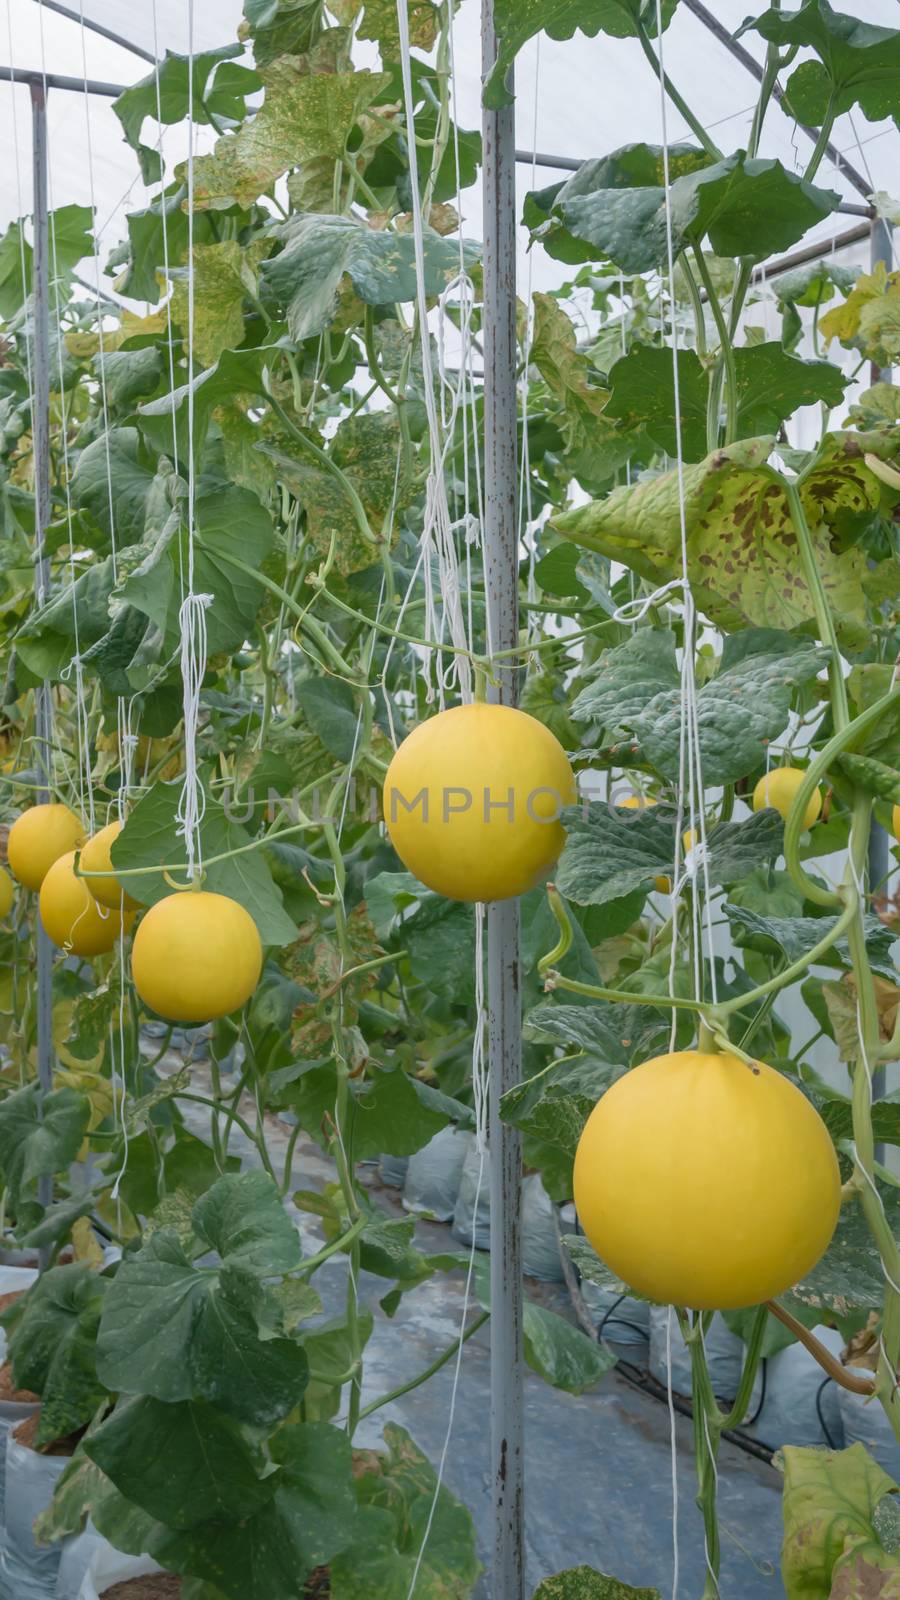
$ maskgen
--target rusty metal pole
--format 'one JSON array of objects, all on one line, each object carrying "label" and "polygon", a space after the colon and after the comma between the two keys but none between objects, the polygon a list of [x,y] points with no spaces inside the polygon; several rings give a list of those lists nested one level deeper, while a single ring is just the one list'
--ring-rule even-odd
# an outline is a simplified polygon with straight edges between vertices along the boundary
[{"label": "rusty metal pole", "polygon": [[[490,1097],[491,1213],[491,1454],[494,1546],[491,1585],[493,1600],[525,1600],[521,1213],[521,1142],[519,1133],[499,1118],[501,1094],[521,1081],[520,909],[518,899],[491,904],[487,911]],[[483,113],[484,305],[485,566],[492,650],[508,650],[518,645],[518,578],[516,324],[515,121],[513,105]],[[497,58],[492,0],[482,0],[483,65],[485,77]],[[501,667],[491,698],[513,706],[517,696],[517,669],[511,664]]]}]

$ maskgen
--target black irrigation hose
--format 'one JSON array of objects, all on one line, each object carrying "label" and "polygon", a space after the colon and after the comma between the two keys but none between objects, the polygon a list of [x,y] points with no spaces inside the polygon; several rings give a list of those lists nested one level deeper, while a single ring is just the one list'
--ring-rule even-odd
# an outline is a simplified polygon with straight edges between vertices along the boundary
[{"label": "black irrigation hose", "polygon": [[827,1443],[830,1449],[834,1450],[839,1448],[832,1436],[824,1415],[822,1407],[822,1396],[826,1387],[834,1381],[830,1376],[826,1376],[818,1388],[815,1401],[818,1418]]},{"label": "black irrigation hose", "polygon": [[[664,1404],[668,1404],[668,1394],[666,1388],[655,1380],[650,1374],[628,1362],[620,1359],[615,1370],[630,1384]],[[739,1430],[723,1430],[721,1437],[757,1459],[771,1465],[774,1452],[773,1448]],[[688,1418],[693,1418],[693,1408],[688,1400],[673,1391],[672,1400],[674,1408],[678,1413]]]}]

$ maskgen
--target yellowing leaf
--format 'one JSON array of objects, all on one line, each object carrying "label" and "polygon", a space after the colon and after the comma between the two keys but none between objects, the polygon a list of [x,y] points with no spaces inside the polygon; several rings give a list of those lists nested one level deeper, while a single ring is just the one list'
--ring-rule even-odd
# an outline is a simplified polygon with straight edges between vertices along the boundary
[{"label": "yellowing leaf", "polygon": [[[845,1560],[858,1562],[861,1557],[878,1570],[879,1556],[885,1556],[872,1523],[879,1502],[898,1487],[858,1442],[846,1450],[833,1452],[787,1446],[784,1450],[784,1541],[782,1551],[782,1574],[788,1600],[825,1600],[833,1592],[831,1586]],[[876,1588],[865,1590],[839,1589],[846,1600],[869,1593],[876,1600],[898,1591]]]},{"label": "yellowing leaf", "polygon": [[[266,87],[266,99],[257,115],[243,124],[237,133],[220,138],[212,154],[194,161],[194,191],[196,207],[222,209],[237,203],[246,208],[289,169],[324,156],[337,160],[343,156],[349,136],[357,120],[390,82],[388,75],[368,71],[324,72],[311,70],[311,58],[284,56],[270,63],[261,73]],[[184,166],[177,173],[184,177]]]},{"label": "yellowing leaf", "polygon": [[[234,239],[216,243],[196,245],[192,253],[194,272],[193,315],[193,349],[195,357],[206,367],[214,366],[223,350],[240,345],[244,334],[244,299],[249,289],[255,290],[255,279],[240,245]],[[180,277],[175,282],[172,299],[173,319],[186,331],[189,321],[189,298],[187,277]]]},{"label": "yellowing leaf", "polygon": [[[135,337],[156,336],[168,332],[168,312],[164,307],[142,318],[128,310],[122,312],[120,327],[103,331],[102,348],[105,353],[117,351],[128,340]],[[72,330],[65,335],[65,344],[70,354],[78,360],[88,361],[101,351],[101,342],[99,332]]]},{"label": "yellowing leaf", "polygon": [[900,353],[900,271],[888,272],[885,263],[878,263],[873,273],[861,276],[843,304],[833,309],[820,319],[819,326],[827,344],[836,338],[842,343],[857,348],[869,359],[880,365],[890,366]]},{"label": "yellowing leaf", "polygon": [[75,1221],[71,1229],[71,1236],[75,1259],[99,1267],[103,1262],[103,1251],[99,1244],[88,1217],[82,1216]]},{"label": "yellowing leaf", "polygon": [[[335,0],[330,8],[340,21],[349,26],[362,10],[364,14],[358,32],[359,38],[378,42],[383,57],[393,60],[399,60],[400,43],[396,0]],[[432,48],[437,37],[439,20],[439,7],[430,0],[408,0],[407,9],[410,43],[413,47],[428,51]]]}]

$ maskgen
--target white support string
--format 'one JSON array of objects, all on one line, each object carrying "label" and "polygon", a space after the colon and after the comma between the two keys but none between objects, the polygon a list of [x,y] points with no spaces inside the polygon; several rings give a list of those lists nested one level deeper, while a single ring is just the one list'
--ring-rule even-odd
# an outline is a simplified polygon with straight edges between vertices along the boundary
[{"label": "white support string", "polygon": [[[438,644],[447,629],[455,654],[446,670],[438,663],[436,686],[431,685],[432,651],[425,656],[425,680],[430,700],[436,688],[439,705],[444,710],[446,689],[455,682],[464,703],[472,700],[473,684],[470,657],[473,648],[472,549],[481,545],[483,501],[477,431],[471,325],[475,304],[474,287],[467,273],[461,235],[458,276],[440,296],[438,322],[438,387],[440,410],[436,402],[425,289],[423,222],[419,189],[407,0],[396,0],[411,179],[418,317],[430,452],[424,525],[419,558],[403,607],[421,570],[425,589],[425,638]],[[484,937],[485,907],[475,906],[475,1024],[473,1040],[472,1077],[479,1162],[474,1203],[477,1215],[488,1162],[487,1129],[488,1080],[485,1047]],[[473,1229],[465,1281],[446,1430],[437,1469],[435,1486],[406,1600],[413,1600],[440,1499],[455,1418],[461,1375],[465,1328],[471,1303],[476,1254]],[[446,462],[461,419],[463,438],[463,477],[465,497],[463,516],[454,523],[450,513],[446,484]],[[455,383],[448,380],[444,343],[444,324],[448,299],[458,295],[460,359]],[[453,7],[448,5],[449,50],[457,181],[457,211],[461,213],[456,105]],[[465,615],[462,606],[456,538],[460,531],[464,536],[467,603]],[[472,478],[475,484],[477,516],[470,514]],[[440,598],[434,596],[434,563],[440,584]],[[488,652],[492,647],[488,620]]]},{"label": "white support string", "polygon": [[179,611],[179,625],[185,749],[185,775],[177,812],[178,832],[185,842],[188,878],[193,879],[202,869],[202,850],[200,828],[205,808],[205,797],[198,770],[197,747],[201,694],[207,659],[206,610],[213,603],[214,595],[194,593],[195,563],[195,508],[196,486],[194,439],[194,394],[193,371],[195,293],[194,230],[194,0],[187,0],[188,36],[188,122],[187,193],[187,325],[186,359],[188,375],[187,406],[188,493],[187,498],[187,555],[186,588]]},{"label": "white support string", "polygon": [[[455,652],[445,670],[438,665],[437,690],[439,703],[444,709],[446,689],[452,681],[458,684],[463,702],[471,701],[473,689],[471,666],[465,652],[468,648],[460,591],[459,569],[444,473],[447,442],[443,439],[436,401],[425,285],[424,228],[419,182],[409,28],[406,0],[396,0],[409,160],[417,297],[416,301],[423,372],[423,383],[430,447],[430,459],[422,540],[426,552],[424,567],[425,599],[425,636],[439,643],[446,625]],[[430,651],[424,665],[430,698],[434,693],[431,681],[432,661]],[[435,596],[432,560],[437,561],[440,595]]]}]

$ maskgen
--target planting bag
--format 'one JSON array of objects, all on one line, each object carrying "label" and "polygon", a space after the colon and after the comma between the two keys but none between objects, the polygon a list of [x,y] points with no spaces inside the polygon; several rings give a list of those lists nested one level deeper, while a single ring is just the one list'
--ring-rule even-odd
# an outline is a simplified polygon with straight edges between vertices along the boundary
[{"label": "planting bag", "polygon": [[[744,1347],[742,1340],[730,1330],[721,1315],[716,1312],[705,1338],[707,1360],[714,1394],[731,1401],[737,1393],[743,1361]],[[668,1311],[666,1307],[650,1306],[650,1336],[649,1369],[653,1377],[665,1387],[667,1383],[666,1332]],[[674,1391],[686,1397],[691,1394],[691,1369],[690,1354],[677,1322],[673,1317],[671,1344],[672,1354],[672,1386]]]},{"label": "planting bag", "polygon": [[434,1136],[424,1148],[414,1153],[409,1159],[403,1197],[403,1206],[409,1213],[426,1215],[442,1222],[453,1220],[466,1154],[473,1145],[472,1135],[447,1126]]},{"label": "planting bag", "polygon": [[[900,1447],[880,1401],[876,1399],[868,1400],[864,1397],[838,1387],[837,1394],[846,1447],[860,1441],[884,1470],[896,1481],[900,1482]],[[850,1367],[850,1371],[871,1378],[873,1373],[867,1369]]]},{"label": "planting bag", "polygon": [[452,1234],[462,1244],[484,1250],[490,1249],[490,1162],[488,1153],[481,1157],[472,1138],[463,1164],[458,1196],[453,1214]]},{"label": "planting bag", "polygon": [[39,1402],[25,1403],[0,1401],[0,1528],[5,1527],[6,1442],[8,1435],[22,1422],[37,1410]]},{"label": "planting bag", "polygon": [[538,1173],[524,1178],[522,1185],[522,1252],[524,1273],[546,1282],[560,1282],[564,1279],[552,1202]]},{"label": "planting bag", "polygon": [[[843,1448],[843,1427],[834,1384],[826,1381],[826,1375],[811,1354],[798,1341],[768,1359],[765,1368],[765,1391],[762,1405],[751,1428],[755,1436],[775,1450],[783,1445],[806,1446],[826,1446],[830,1437],[836,1448]],[[813,1330],[820,1342],[839,1358],[843,1345],[843,1337],[837,1330],[821,1325]],[[826,1435],[819,1413],[820,1409],[827,1429]]]},{"label": "planting bag", "polygon": [[406,1182],[409,1163],[409,1157],[396,1157],[389,1154],[381,1154],[378,1165],[378,1172],[381,1180],[386,1186],[402,1190]]},{"label": "planting bag", "polygon": [[83,1532],[63,1541],[61,1548],[61,1556],[54,1593],[54,1600],[78,1600],[86,1573],[92,1561],[101,1553],[119,1555],[104,1537],[97,1531],[89,1520]]},{"label": "planting bag", "polygon": [[104,1541],[104,1547],[95,1553],[83,1578],[76,1600],[99,1600],[113,1586],[131,1579],[159,1572],[163,1569],[148,1557],[134,1557],[123,1554]]},{"label": "planting bag", "polygon": [[25,1576],[46,1586],[41,1592],[54,1591],[61,1555],[60,1546],[39,1546],[34,1539],[33,1524],[38,1515],[48,1507],[52,1499],[56,1482],[68,1464],[68,1457],[42,1455],[19,1443],[10,1431],[6,1440],[6,1553],[18,1562]]}]

